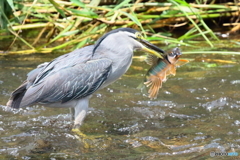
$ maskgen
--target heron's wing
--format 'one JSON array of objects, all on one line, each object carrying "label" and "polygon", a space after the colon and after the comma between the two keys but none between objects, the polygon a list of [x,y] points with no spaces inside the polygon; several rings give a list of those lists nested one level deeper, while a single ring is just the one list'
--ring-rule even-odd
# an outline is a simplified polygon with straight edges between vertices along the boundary
[{"label": "heron's wing", "polygon": [[35,69],[30,72],[29,72],[27,76],[28,76],[27,80],[24,81],[17,89],[12,92],[8,102],[7,101],[7,106],[14,108],[19,108],[20,103],[27,89],[28,88],[32,85],[37,76],[41,71],[48,63],[49,62],[44,62],[46,63],[41,64]]},{"label": "heron's wing", "polygon": [[[67,54],[65,54],[57,58],[50,62],[46,65],[44,67],[38,74],[35,79],[34,82],[36,84],[48,77],[48,76],[61,70],[68,67],[83,63],[86,63],[91,58],[92,50],[93,46],[88,46],[83,48],[75,50]],[[49,74],[50,73],[52,74]]]},{"label": "heron's wing", "polygon": [[49,62],[45,62],[41,64],[37,66],[38,67],[34,69],[27,74],[27,84],[26,89],[30,87],[34,82],[36,78],[39,74],[39,73],[43,72],[41,71],[45,69],[44,68],[49,64]]},{"label": "heron's wing", "polygon": [[78,99],[90,95],[94,92],[105,82],[109,75],[111,71],[112,61],[103,57],[102,59],[87,61],[86,63],[82,63],[60,69],[60,70],[53,72],[48,72],[44,74],[48,74],[42,79],[35,81],[33,85],[29,87],[24,96],[20,105],[20,107],[28,106],[29,105],[40,102],[41,103],[50,103],[59,102],[64,103],[74,99]]}]

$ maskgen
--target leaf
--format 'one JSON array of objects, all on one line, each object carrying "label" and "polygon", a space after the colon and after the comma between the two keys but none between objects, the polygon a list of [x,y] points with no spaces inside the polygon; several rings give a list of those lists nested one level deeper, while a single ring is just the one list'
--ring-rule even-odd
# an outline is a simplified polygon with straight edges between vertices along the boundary
[{"label": "leaf", "polygon": [[81,48],[82,47],[87,43],[88,43],[89,39],[88,37],[87,39],[85,39],[78,44],[77,47],[77,48]]},{"label": "leaf", "polygon": [[105,15],[107,16],[111,15],[113,13],[115,13],[113,12],[119,9],[130,2],[132,0],[125,0],[123,1],[115,7],[108,13]]},{"label": "leaf", "polygon": [[135,23],[139,26],[141,26],[141,24],[137,17],[134,16],[126,12],[121,11],[121,13],[125,14],[127,17],[128,17]]},{"label": "leaf", "polygon": [[79,32],[79,30],[75,30],[73,31],[69,31],[62,34],[61,33],[62,38],[64,36],[69,36],[75,34]]},{"label": "leaf", "polygon": [[49,1],[61,15],[61,16],[66,17],[66,16],[63,10],[61,8],[60,10],[61,6],[53,0],[49,0]]},{"label": "leaf", "polygon": [[14,8],[13,0],[7,0],[8,3],[12,10],[15,11],[15,6]]},{"label": "leaf", "polygon": [[49,44],[55,41],[64,36],[64,34],[68,33],[66,32],[70,32],[72,31],[68,31],[72,28],[73,24],[71,24],[69,25],[60,33],[53,39],[47,44]]},{"label": "leaf", "polygon": [[186,6],[182,6],[176,7],[178,6],[173,6],[169,8],[171,8],[171,10],[169,11],[175,10],[179,12],[179,11],[183,11],[187,13],[192,13],[199,12],[199,10],[195,8]]},{"label": "leaf", "polygon": [[98,15],[94,12],[86,9],[82,10],[70,9],[69,8],[66,10],[69,10],[73,13],[79,16],[91,18],[98,18]]},{"label": "leaf", "polygon": [[85,3],[84,3],[79,0],[70,0],[72,3],[83,8],[85,7]]},{"label": "leaf", "polygon": [[130,2],[132,0],[125,0],[123,1],[112,10],[114,11],[119,9]]}]

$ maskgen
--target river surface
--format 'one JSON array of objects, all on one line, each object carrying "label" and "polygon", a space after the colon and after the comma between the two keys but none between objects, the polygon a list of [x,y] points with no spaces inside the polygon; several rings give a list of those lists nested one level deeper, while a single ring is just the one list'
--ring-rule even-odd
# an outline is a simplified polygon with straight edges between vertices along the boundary
[{"label": "river surface", "polygon": [[[48,108],[41,106],[33,106],[17,110],[8,110],[5,106],[11,92],[25,80],[27,73],[41,63],[56,58],[59,54],[39,54],[19,56],[17,55],[0,57],[0,152],[0,159],[13,159],[36,160],[49,159],[53,160],[76,159],[96,160],[101,159],[138,159],[212,159],[240,159],[240,75],[240,55],[234,54],[218,54],[218,51],[233,51],[238,52],[239,48],[230,49],[225,46],[207,54],[183,54],[187,51],[199,51],[199,48],[182,47],[183,55],[181,58],[190,60],[190,62],[178,68],[176,76],[169,77],[160,90],[157,99],[148,99],[146,92],[137,88],[142,82],[149,67],[138,54],[134,58],[132,66],[124,76],[113,84],[95,93],[91,99],[89,113],[80,130],[87,136],[83,139],[71,130],[72,123],[69,108]],[[211,152],[215,152],[213,157],[209,156]],[[209,46],[204,46],[205,50],[209,50]],[[216,156],[225,153],[230,155]]]}]

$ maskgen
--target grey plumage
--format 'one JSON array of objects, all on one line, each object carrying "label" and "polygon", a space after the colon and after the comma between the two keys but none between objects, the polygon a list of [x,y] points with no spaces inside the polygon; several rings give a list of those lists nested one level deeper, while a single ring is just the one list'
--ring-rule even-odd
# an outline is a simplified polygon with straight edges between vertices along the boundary
[{"label": "grey plumage", "polygon": [[68,107],[75,108],[75,118],[74,125],[76,126],[81,125],[83,120],[86,115],[90,97],[96,91],[110,84],[115,81],[125,73],[129,67],[132,61],[133,51],[137,49],[150,50],[153,54],[161,56],[157,47],[146,41],[148,49],[140,42],[136,36],[137,31],[130,28],[120,28],[112,31],[106,34],[97,41],[95,45],[90,45],[61,56],[50,62],[47,62],[40,65],[35,69],[28,73],[26,81],[12,93],[7,105],[8,106],[14,108],[18,108],[36,104],[42,104],[51,107]]}]

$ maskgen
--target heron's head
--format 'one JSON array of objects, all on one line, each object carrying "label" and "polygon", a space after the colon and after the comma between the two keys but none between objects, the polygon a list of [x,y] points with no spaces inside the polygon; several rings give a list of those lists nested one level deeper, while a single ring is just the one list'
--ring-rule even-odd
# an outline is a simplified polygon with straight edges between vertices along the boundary
[{"label": "heron's head", "polygon": [[162,53],[164,53],[164,51],[151,43],[145,40],[144,39],[140,32],[131,28],[120,28],[111,31],[102,36],[96,43],[94,48],[93,53],[100,47],[104,47],[109,50],[116,50],[118,51],[126,49],[126,48],[132,50],[130,51],[137,50],[142,50],[150,54],[152,54],[160,58],[164,58],[162,57]]}]

